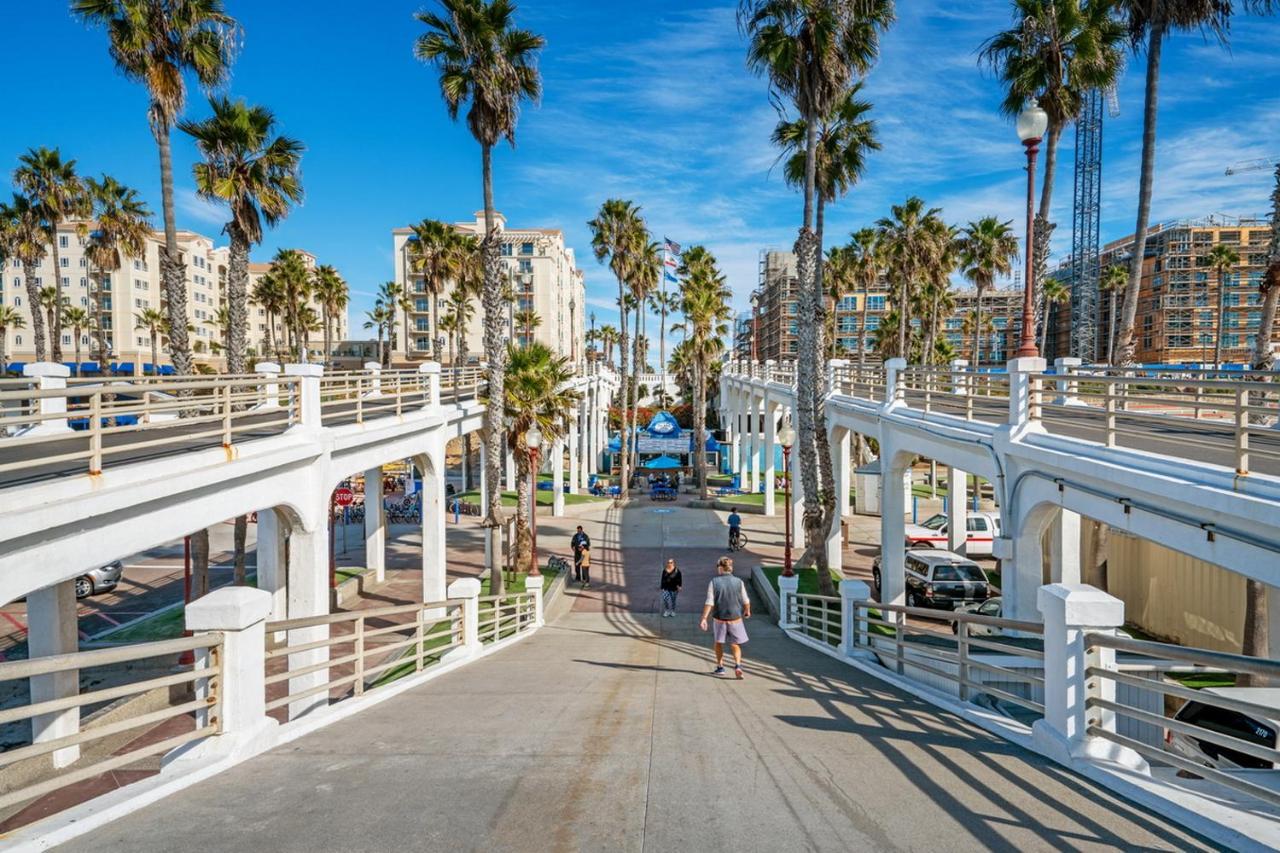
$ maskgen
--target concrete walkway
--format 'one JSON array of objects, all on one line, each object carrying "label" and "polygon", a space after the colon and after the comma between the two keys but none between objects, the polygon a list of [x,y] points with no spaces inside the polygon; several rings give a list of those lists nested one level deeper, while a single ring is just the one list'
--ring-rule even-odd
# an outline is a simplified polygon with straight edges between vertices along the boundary
[{"label": "concrete walkway", "polygon": [[[446,850],[593,851],[917,849],[921,850],[1206,849],[1205,842],[1051,764],[789,639],[762,618],[751,619],[746,681],[713,678],[706,635],[696,629],[696,613],[716,550],[706,538],[723,530],[714,513],[680,507],[676,513],[653,513],[647,503],[595,515],[590,522],[600,576],[565,618],[515,646],[249,762],[95,832],[62,849],[92,851],[325,851]],[[686,590],[677,619],[656,617],[656,571],[663,556],[677,556],[685,572]]]}]

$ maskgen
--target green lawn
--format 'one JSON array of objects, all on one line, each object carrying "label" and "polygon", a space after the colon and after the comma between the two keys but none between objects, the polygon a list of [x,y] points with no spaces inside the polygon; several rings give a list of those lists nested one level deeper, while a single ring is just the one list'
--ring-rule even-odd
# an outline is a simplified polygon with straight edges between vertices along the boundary
[{"label": "green lawn", "polygon": [[[797,593],[803,595],[816,595],[820,594],[818,574],[816,568],[809,567],[794,569],[798,582]],[[782,571],[782,567],[776,566],[764,566],[763,571],[770,582],[776,593],[779,589],[778,579]],[[838,586],[839,582],[845,578],[839,573],[833,570],[830,573],[834,584]]]},{"label": "green lawn", "polygon": [[[610,498],[583,494],[573,494],[565,493],[564,498],[565,505],[585,504],[608,501]],[[553,507],[554,497],[553,492],[540,490],[537,493],[537,506],[542,507]],[[480,501],[480,494],[478,490],[471,490],[454,495],[463,502],[478,505]],[[507,491],[502,493],[502,507],[515,507],[517,503],[517,496],[515,492]]]},{"label": "green lawn", "polygon": [[184,608],[179,606],[155,614],[134,624],[99,637],[99,641],[107,643],[133,643],[148,642],[181,637],[184,629]]}]

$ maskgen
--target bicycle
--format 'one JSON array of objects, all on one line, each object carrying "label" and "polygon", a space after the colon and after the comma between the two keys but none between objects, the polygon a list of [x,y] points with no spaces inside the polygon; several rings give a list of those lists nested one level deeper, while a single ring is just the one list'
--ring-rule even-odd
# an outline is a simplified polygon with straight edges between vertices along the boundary
[{"label": "bicycle", "polygon": [[548,570],[560,573],[567,573],[570,568],[570,562],[565,558],[558,555],[554,555],[548,558],[547,565]]},{"label": "bicycle", "polygon": [[748,543],[748,539],[740,529],[734,533],[730,541],[730,549],[733,551],[739,551],[744,549]]}]

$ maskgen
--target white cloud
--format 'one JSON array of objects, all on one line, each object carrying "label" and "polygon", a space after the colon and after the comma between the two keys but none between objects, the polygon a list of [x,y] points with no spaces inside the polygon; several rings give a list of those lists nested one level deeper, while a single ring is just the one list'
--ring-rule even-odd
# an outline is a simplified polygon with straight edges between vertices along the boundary
[{"label": "white cloud", "polygon": [[197,194],[194,189],[179,187],[175,189],[175,205],[182,216],[196,221],[204,225],[214,225],[220,228],[226,224],[229,214],[226,208],[222,206],[209,201]]}]

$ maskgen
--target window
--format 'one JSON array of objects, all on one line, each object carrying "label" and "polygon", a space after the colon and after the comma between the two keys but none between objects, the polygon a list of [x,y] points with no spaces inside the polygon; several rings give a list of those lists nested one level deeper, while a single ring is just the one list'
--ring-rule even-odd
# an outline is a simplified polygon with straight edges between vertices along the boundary
[{"label": "window", "polygon": [[886,304],[886,296],[869,296],[867,299],[867,308],[871,311],[881,311],[885,310]]},{"label": "window", "polygon": [[522,242],[520,249],[520,255],[532,255],[534,251],[534,244],[531,242]]},{"label": "window", "polygon": [[978,516],[967,518],[967,532],[988,532],[988,523],[985,517]]},{"label": "window", "polygon": [[513,253],[513,245],[509,243],[502,243],[500,246],[500,255],[504,257],[510,257]]},{"label": "window", "polygon": [[14,301],[16,306],[21,306],[22,302],[22,298],[19,296],[15,296]]},{"label": "window", "polygon": [[857,311],[857,296],[844,296],[839,301],[838,306],[838,310],[843,311]]},{"label": "window", "polygon": [[415,310],[419,312],[425,312],[429,311],[429,301],[425,298],[419,298],[415,300]]},{"label": "window", "polygon": [[416,330],[422,332],[430,332],[429,319],[420,317],[416,319],[415,326]]},{"label": "window", "polygon": [[797,303],[793,302],[786,303],[786,309],[785,313],[789,316],[794,316],[797,312]]},{"label": "window", "polygon": [[[59,247],[64,249],[68,248],[69,244],[68,237],[65,235],[59,235]],[[64,263],[65,264],[66,259],[62,259]]]},{"label": "window", "polygon": [[519,273],[532,273],[533,271],[532,262],[529,260],[523,259],[519,261]]},{"label": "window", "polygon": [[65,276],[61,278],[61,287],[70,287],[70,278]]},{"label": "window", "polygon": [[81,268],[85,268],[87,264],[86,265],[86,260],[83,256],[79,260],[79,265]]}]

